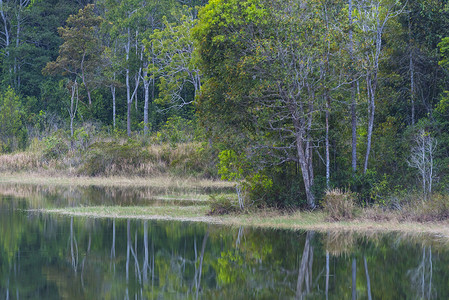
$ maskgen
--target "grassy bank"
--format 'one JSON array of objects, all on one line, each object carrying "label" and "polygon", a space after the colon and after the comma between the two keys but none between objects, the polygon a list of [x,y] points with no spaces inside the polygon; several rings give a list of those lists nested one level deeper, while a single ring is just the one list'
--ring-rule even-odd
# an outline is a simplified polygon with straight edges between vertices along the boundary
[{"label": "grassy bank", "polygon": [[40,141],[36,140],[26,151],[0,155],[0,173],[37,173],[41,175],[56,177],[65,176],[112,177],[184,177],[207,178],[217,178],[212,150],[208,146],[198,142],[190,142],[173,144],[165,143],[150,144],[148,140],[127,139],[121,138],[113,139],[109,137],[97,137],[85,145],[74,147],[68,147],[69,141],[52,137]]},{"label": "grassy bank", "polygon": [[[232,213],[224,215],[210,215],[212,201],[205,189],[219,190],[228,193],[233,184],[228,182],[194,178],[183,178],[170,176],[150,177],[136,177],[130,178],[117,176],[109,177],[63,176],[56,177],[37,173],[0,173],[0,194],[30,199],[30,210],[46,213],[96,218],[121,218],[171,220],[201,222],[234,226],[245,226],[276,229],[311,230],[326,232],[350,231],[355,232],[394,232],[431,234],[449,238],[449,220],[420,218],[421,214],[412,214],[410,210],[386,210],[382,208],[353,208],[351,216],[337,220],[331,217],[327,209],[310,212],[304,211],[285,211],[270,209],[251,210],[244,213]],[[118,199],[141,199],[141,202],[125,202],[118,205],[108,201],[107,197],[114,197]],[[170,188],[180,189],[181,193],[174,195]],[[51,199],[58,199],[59,207],[54,206]],[[194,193],[187,195],[186,191],[198,188]],[[99,186],[96,195],[90,188]],[[157,202],[148,202],[144,199],[160,200]],[[97,201],[88,200],[93,196]],[[65,197],[67,201],[62,201],[60,197]],[[177,200],[178,204],[173,204],[172,200]],[[425,212],[424,208],[419,208],[420,212]],[[185,205],[179,202],[192,202]],[[105,199],[98,196],[99,192]],[[442,199],[443,204],[448,202]]]},{"label": "grassy bank", "polygon": [[185,187],[214,188],[229,188],[234,185],[229,182],[210,179],[204,179],[193,177],[182,177],[166,175],[162,175],[150,177],[128,177],[120,176],[98,177],[62,175],[54,176],[48,174],[36,172],[0,172],[0,183],[5,184],[21,184],[34,185],[78,187],[96,186],[103,187],[131,187],[177,187],[181,188]]},{"label": "grassy bank", "polygon": [[172,206],[168,205],[166,206],[148,207],[120,207],[116,206],[110,207],[101,206],[37,210],[42,212],[54,214],[96,218],[148,219],[163,220],[176,220],[181,221],[204,222],[216,224],[235,226],[244,226],[274,229],[311,230],[322,232],[348,231],[365,233],[372,232],[383,232],[422,233],[440,236],[445,238],[449,238],[449,222],[445,221],[420,223],[418,222],[399,221],[392,219],[380,222],[362,218],[357,218],[347,221],[339,221],[333,222],[329,221],[327,215],[321,211],[309,212],[293,212],[287,213],[274,210],[266,210],[243,214],[233,214],[221,216],[208,216],[209,206],[205,205],[197,205],[185,207]]}]

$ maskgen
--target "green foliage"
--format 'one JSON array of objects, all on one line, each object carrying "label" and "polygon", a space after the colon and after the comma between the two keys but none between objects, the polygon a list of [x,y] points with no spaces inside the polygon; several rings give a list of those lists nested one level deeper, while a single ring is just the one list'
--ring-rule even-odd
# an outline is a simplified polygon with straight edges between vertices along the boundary
[{"label": "green foliage", "polygon": [[231,197],[223,195],[210,195],[210,210],[208,214],[211,215],[223,215],[235,212],[239,211],[238,210],[238,206],[235,204],[236,200],[231,198]]},{"label": "green foliage", "polygon": [[357,193],[360,206],[361,205],[365,205],[372,204],[375,202],[373,201],[382,202],[382,198],[383,198],[388,190],[389,184],[385,175],[383,177],[378,175],[377,171],[372,169],[368,169],[366,174],[358,174],[352,177],[349,182],[349,186],[351,190]]},{"label": "green foliage", "polygon": [[59,75],[68,76],[70,80],[82,82],[83,86],[87,93],[89,105],[91,104],[91,97],[90,92],[94,85],[93,77],[98,70],[98,66],[101,62],[103,47],[100,39],[96,36],[96,32],[103,21],[101,17],[94,15],[94,4],[89,4],[74,15],[70,15],[66,22],[66,26],[58,28],[58,33],[65,42],[60,46],[59,55],[55,62],[49,62],[43,70],[43,74],[54,75]]},{"label": "green foliage", "polygon": [[42,154],[44,159],[47,160],[56,159],[60,158],[64,155],[69,151],[69,148],[65,138],[64,137],[65,134],[61,131],[58,131],[53,134],[43,139],[42,144],[43,142],[43,149]]},{"label": "green foliage", "polygon": [[165,15],[162,19],[164,30],[155,29],[153,33],[148,40],[144,40],[147,55],[155,58],[149,67],[149,71],[153,78],[159,78],[159,86],[160,93],[155,102],[159,104],[179,105],[183,106],[191,102],[186,99],[182,95],[189,86],[194,89],[194,97],[199,90],[201,85],[201,75],[197,65],[197,59],[194,52],[194,40],[191,34],[191,29],[196,25],[197,21],[192,8],[183,7],[179,13],[172,13],[177,21],[174,23],[170,23]]},{"label": "green foliage", "polygon": [[[325,164],[325,123],[329,121],[330,181],[332,187],[348,188],[357,194],[359,204],[388,207],[398,194],[417,185],[416,175],[407,164],[413,136],[419,128],[438,138],[438,148],[435,154],[438,181],[433,188],[438,192],[445,192],[449,185],[449,71],[449,10],[445,2],[421,0],[408,1],[402,13],[386,23],[381,45],[374,43],[371,29],[376,26],[372,7],[362,10],[354,8],[352,33],[354,52],[349,54],[348,2],[342,1],[324,1],[212,0],[202,9],[192,7],[208,1],[178,1],[100,0],[83,8],[88,1],[48,0],[31,2],[23,8],[18,1],[4,1],[3,8],[6,13],[2,30],[9,30],[10,41],[0,42],[0,80],[2,87],[0,113],[0,152],[10,152],[22,149],[33,140],[33,147],[42,149],[44,160],[63,160],[65,156],[82,155],[86,174],[107,174],[109,165],[115,173],[152,174],[151,168],[165,168],[176,175],[221,176],[224,180],[236,181],[247,202],[262,206],[301,207],[305,204],[305,187],[295,142],[302,139],[305,150],[310,149],[313,173],[313,195],[320,201],[327,187]],[[361,167],[367,144],[369,112],[367,83],[374,46],[381,46],[382,53],[376,88],[375,115],[371,156],[367,173],[362,175]],[[149,136],[134,136],[135,151],[126,147],[127,87],[136,92],[131,104],[131,129],[143,131],[143,81],[149,95]],[[357,70],[356,108],[357,120],[357,173],[351,170],[350,83],[353,76],[351,67]],[[73,139],[66,135],[69,120],[67,78],[80,84],[80,102]],[[380,1],[379,17],[384,19],[388,6],[398,1]],[[112,124],[112,87],[116,97],[116,123]],[[85,105],[87,89],[91,90],[92,105]],[[47,65],[45,71],[56,76],[44,78],[41,71]],[[95,124],[91,127],[80,127],[81,122]],[[129,167],[119,169],[120,162],[129,163]],[[298,125],[308,124],[308,116],[312,122],[298,131]],[[173,106],[184,106],[178,110],[168,110]],[[125,80],[128,71],[130,84]],[[96,146],[90,144],[102,139]],[[352,55],[355,66],[350,65]],[[181,2],[191,7],[181,7]]]},{"label": "green foliage", "polygon": [[370,198],[374,203],[383,206],[387,205],[386,204],[386,198],[390,193],[390,187],[391,189],[390,182],[386,174],[385,173],[381,180],[378,181],[373,184],[370,191]]},{"label": "green foliage", "polygon": [[27,140],[27,132],[23,125],[23,117],[22,106],[19,97],[11,87],[8,87],[6,91],[0,94],[0,152],[11,152],[25,147]]},{"label": "green foliage", "polygon": [[442,59],[439,61],[439,65],[445,67],[445,68],[449,67],[449,37],[444,37],[438,45],[441,56]]},{"label": "green foliage", "polygon": [[235,181],[240,181],[244,180],[245,176],[244,172],[245,171],[245,157],[244,153],[238,155],[232,150],[223,150],[218,154],[219,161],[218,170],[218,174],[221,175],[222,180]]},{"label": "green foliage", "polygon": [[167,142],[173,145],[180,143],[192,142],[196,140],[197,123],[193,120],[188,120],[183,118],[179,116],[173,116],[168,118],[168,119],[162,127],[156,134],[155,142],[162,143]]},{"label": "green foliage", "polygon": [[265,206],[269,203],[270,199],[273,195],[273,182],[272,178],[268,177],[263,171],[258,171],[260,172],[253,173],[247,176],[245,181],[243,184],[244,190],[246,191],[248,199],[247,201],[252,201],[255,206],[261,206],[259,207]]}]

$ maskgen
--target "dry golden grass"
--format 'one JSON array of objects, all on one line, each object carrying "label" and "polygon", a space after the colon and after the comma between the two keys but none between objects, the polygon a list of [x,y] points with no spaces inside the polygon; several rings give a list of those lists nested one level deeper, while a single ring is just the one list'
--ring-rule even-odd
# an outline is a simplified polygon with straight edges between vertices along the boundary
[{"label": "dry golden grass", "polygon": [[223,181],[204,179],[198,179],[193,177],[187,178],[183,178],[171,176],[149,177],[121,177],[117,176],[107,177],[66,176],[68,175],[58,176],[50,176],[43,174],[29,172],[31,173],[0,173],[0,183],[19,184],[45,185],[50,186],[78,186],[82,187],[89,186],[112,187],[164,187],[187,188],[197,187],[200,188],[223,188],[232,187],[233,183]]},{"label": "dry golden grass", "polygon": [[344,191],[340,189],[334,189],[326,191],[322,204],[324,210],[327,214],[330,220],[339,221],[352,219],[355,207],[354,195],[352,193]]},{"label": "dry golden grass", "polygon": [[5,155],[0,155],[0,172],[11,171],[32,170],[36,170],[44,166],[43,165],[38,156],[38,154],[30,152],[23,152],[19,153]]},{"label": "dry golden grass", "polygon": [[[103,137],[95,140],[90,147],[86,149],[70,150],[66,153],[49,157],[45,155],[45,144],[35,140],[27,151],[18,153],[0,155],[0,172],[25,172],[36,173],[53,176],[65,176],[96,175],[107,177],[114,176],[133,177],[137,176],[146,177],[168,177],[169,175],[184,176],[211,177],[210,163],[213,159],[208,151],[204,152],[203,145],[197,142],[181,143],[174,146],[167,144],[153,144],[146,146],[139,142],[129,145],[128,140]],[[98,170],[95,161],[101,166]]]}]

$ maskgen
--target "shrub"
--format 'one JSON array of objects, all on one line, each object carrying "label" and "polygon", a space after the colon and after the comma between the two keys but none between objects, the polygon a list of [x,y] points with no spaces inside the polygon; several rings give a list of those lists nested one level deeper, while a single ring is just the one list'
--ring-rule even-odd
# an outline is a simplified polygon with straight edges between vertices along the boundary
[{"label": "shrub", "polygon": [[57,131],[52,135],[44,139],[43,140],[43,158],[47,160],[54,159],[56,159],[60,157],[68,152],[69,148],[60,131]]},{"label": "shrub", "polygon": [[354,194],[349,192],[343,191],[339,189],[334,189],[326,192],[323,200],[322,205],[324,210],[327,214],[330,219],[335,221],[352,219],[354,213],[355,207]]},{"label": "shrub", "polygon": [[168,142],[172,145],[179,143],[186,143],[194,141],[197,129],[195,128],[197,127],[194,121],[184,119],[178,116],[172,116],[174,117],[169,117],[167,121],[157,133],[156,135],[155,142],[160,143]]},{"label": "shrub", "polygon": [[[188,175],[207,177],[212,177],[216,176],[216,171],[213,153],[211,148],[204,144],[196,142],[186,143],[179,144],[174,148],[166,144],[161,147],[161,160],[167,164],[170,173],[181,176]],[[153,145],[150,149],[155,147]]]},{"label": "shrub", "polygon": [[248,193],[247,202],[250,200],[258,206],[263,206],[267,203],[268,197],[272,196],[273,186],[273,180],[261,171],[254,173],[249,175],[243,183],[244,191]]},{"label": "shrub", "polygon": [[210,210],[207,215],[222,215],[227,214],[238,211],[238,210],[237,206],[232,203],[236,201],[234,201],[229,197],[220,195],[222,196],[211,195],[210,198],[211,198],[210,205]]},{"label": "shrub", "polygon": [[27,133],[23,124],[23,114],[21,102],[19,97],[10,86],[4,93],[0,93],[0,152],[11,152],[25,148],[27,139]]},{"label": "shrub", "polygon": [[133,141],[130,140],[123,144],[115,141],[109,142],[98,142],[91,145],[83,158],[83,167],[79,170],[83,173],[90,176],[107,175],[136,174],[134,175],[148,175],[152,170],[152,165],[147,158],[149,157],[148,152],[138,145]]},{"label": "shrub", "polygon": [[414,209],[409,209],[415,211],[415,215],[413,219],[420,222],[441,221],[445,220],[449,218],[449,196],[440,194],[434,194],[429,200],[420,202],[422,204],[414,206]]}]

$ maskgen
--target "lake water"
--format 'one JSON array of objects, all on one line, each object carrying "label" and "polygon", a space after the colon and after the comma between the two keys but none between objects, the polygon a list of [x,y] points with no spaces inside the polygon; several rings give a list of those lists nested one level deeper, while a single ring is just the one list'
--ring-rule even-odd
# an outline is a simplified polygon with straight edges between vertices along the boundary
[{"label": "lake water", "polygon": [[96,193],[72,190],[45,192],[29,187],[21,198],[0,195],[0,299],[297,299],[449,299],[449,239],[423,235],[326,233],[229,227],[187,222],[98,219],[57,216],[27,211],[27,209],[45,206],[86,205],[100,201],[116,204],[132,205],[136,202],[142,204],[144,200],[119,200],[125,194],[115,194],[115,198],[100,190]]}]

